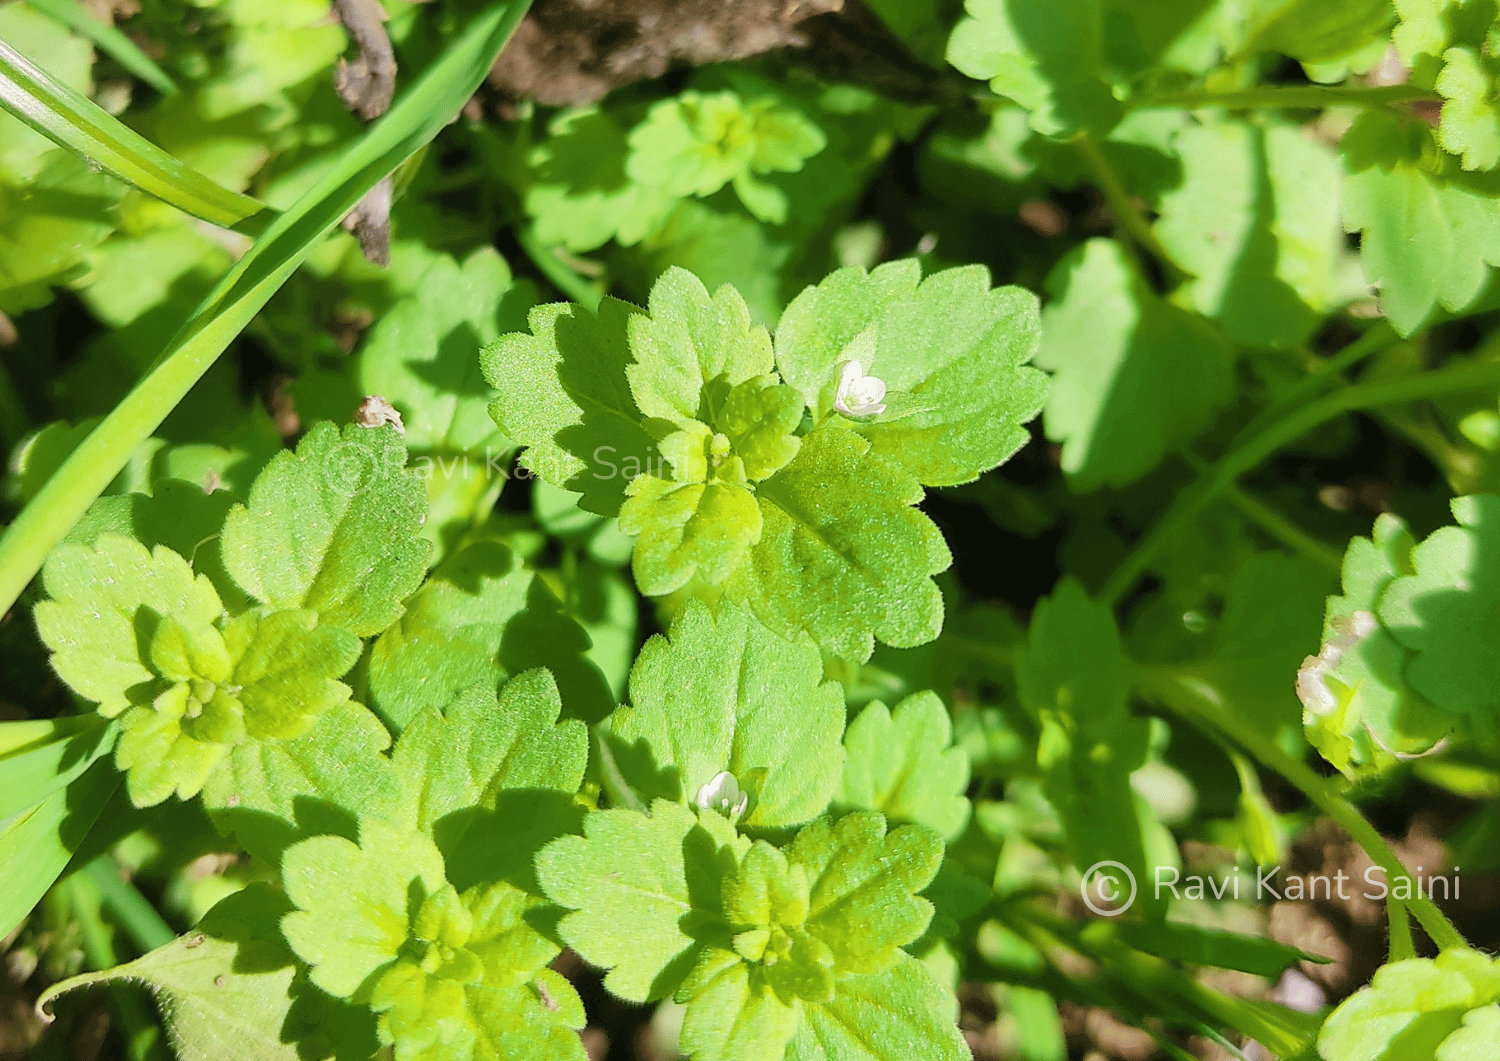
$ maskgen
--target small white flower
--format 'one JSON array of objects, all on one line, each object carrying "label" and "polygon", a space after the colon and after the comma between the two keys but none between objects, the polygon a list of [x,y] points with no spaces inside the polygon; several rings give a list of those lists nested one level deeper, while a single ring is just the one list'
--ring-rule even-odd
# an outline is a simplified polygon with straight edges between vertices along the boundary
[{"label": "small white flower", "polygon": [[749,794],[742,793],[734,776],[726,770],[716,775],[700,788],[694,798],[694,802],[699,808],[715,811],[733,820],[738,818],[748,808]]},{"label": "small white flower", "polygon": [[836,409],[845,415],[853,417],[863,417],[877,415],[885,411],[886,384],[874,375],[865,375],[862,363],[856,359],[843,364],[834,403]]}]

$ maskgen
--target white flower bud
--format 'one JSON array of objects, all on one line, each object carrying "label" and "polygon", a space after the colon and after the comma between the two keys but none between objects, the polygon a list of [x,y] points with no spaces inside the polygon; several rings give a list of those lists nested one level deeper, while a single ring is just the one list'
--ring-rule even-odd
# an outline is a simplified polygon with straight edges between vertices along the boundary
[{"label": "white flower bud", "polygon": [[694,803],[702,809],[715,811],[733,820],[737,819],[748,808],[749,794],[742,793],[734,776],[726,770],[716,775],[701,787],[694,797]]},{"label": "white flower bud", "polygon": [[877,415],[885,411],[886,384],[880,379],[872,375],[865,375],[862,363],[856,359],[843,364],[834,403],[836,409],[848,417],[864,417]]}]

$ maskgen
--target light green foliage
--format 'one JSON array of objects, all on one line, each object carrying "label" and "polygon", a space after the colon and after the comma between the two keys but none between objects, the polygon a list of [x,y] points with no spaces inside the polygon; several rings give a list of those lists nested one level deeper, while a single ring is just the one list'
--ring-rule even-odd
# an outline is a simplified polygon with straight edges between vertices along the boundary
[{"label": "light green foliage", "polygon": [[1496,1028],[1496,1001],[1500,999],[1500,966],[1485,954],[1461,948],[1445,950],[1434,959],[1418,958],[1390,963],[1377,971],[1370,985],[1355,993],[1331,1014],[1318,1037],[1318,1054],[1326,1061],[1475,1061],[1493,1048],[1493,1040],[1482,1040],[1482,1030]]},{"label": "light green foliage", "polygon": [[783,827],[807,821],[825,810],[837,782],[844,755],[838,741],[844,725],[843,693],[835,682],[822,682],[823,662],[815,645],[805,635],[791,642],[769,631],[741,606],[725,604],[716,618],[705,605],[692,600],[672,625],[669,638],[653,637],[641,651],[630,675],[629,702],[608,719],[604,733],[625,781],[645,800],[666,799],[688,804],[698,802],[700,792],[723,771],[729,772],[749,800],[743,823],[752,827]]},{"label": "light green foliage", "polygon": [[[1124,655],[1113,616],[1106,607],[1091,600],[1077,581],[1066,579],[1034,610],[1027,645],[1016,650],[1015,667],[1020,699],[1040,727],[1037,761],[1045,793],[1062,820],[1068,854],[1080,871],[1106,859],[1126,865],[1139,881],[1151,880],[1128,775],[1146,760],[1149,730],[1146,720],[1131,716],[1127,706],[1132,678],[1130,661]],[[1139,901],[1147,911],[1159,910],[1162,903],[1151,889],[1143,889]]]},{"label": "light green foliage", "polygon": [[1043,341],[1037,365],[1056,373],[1043,414],[1048,438],[1063,444],[1062,466],[1075,490],[1086,491],[1105,485],[1124,486],[1153,469],[1169,451],[1192,441],[1205,430],[1233,394],[1232,352],[1218,333],[1200,318],[1161,300],[1139,279],[1117,242],[1093,239],[1061,261],[1046,284],[1054,299],[1043,314]]},{"label": "light green foliage", "polygon": [[545,968],[558,949],[523,919],[538,902],[506,883],[476,886],[460,894],[446,880],[443,859],[427,835],[371,819],[361,819],[359,845],[343,837],[316,836],[288,848],[281,869],[287,895],[298,908],[282,919],[282,930],[297,955],[311,966],[310,980],[332,996],[366,1001],[379,1016],[381,1040],[395,1045],[395,1057],[490,1061],[518,1055],[572,1061],[586,1056],[574,1030],[583,1024],[583,1006],[565,980]]},{"label": "light green foliage", "polygon": [[530,284],[513,284],[509,267],[491,248],[480,248],[460,263],[446,256],[439,256],[423,274],[413,293],[395,304],[372,329],[360,353],[358,380],[362,393],[388,397],[403,417],[405,446],[416,453],[477,454],[505,448],[505,440],[486,413],[491,394],[483,379],[474,351],[520,323],[535,294]]},{"label": "light green foliage", "polygon": [[[889,832],[881,814],[861,811],[834,822],[820,818],[802,829],[784,849],[735,837],[732,826],[715,811],[693,811],[659,799],[646,814],[631,810],[593,811],[585,822],[585,837],[565,837],[542,851],[537,868],[548,896],[572,910],[558,926],[563,938],[588,960],[609,969],[605,986],[628,1000],[645,1000],[673,994],[686,1005],[681,1046],[694,1059],[780,1059],[792,1038],[814,1032],[804,1048],[834,1049],[833,1057],[896,1059],[895,1043],[910,1045],[919,1034],[942,1044],[945,1059],[960,1041],[955,1029],[934,1018],[945,1010],[941,989],[902,948],[919,938],[932,918],[932,905],[916,895],[931,882],[944,857],[939,837],[915,824]],[[856,1035],[866,1053],[853,1053],[829,1033],[859,1014]],[[924,1003],[919,1011],[869,1006],[880,996]]]},{"label": "light green foliage", "polygon": [[1392,582],[1380,598],[1378,617],[1397,642],[1414,654],[1404,671],[1407,679],[1418,693],[1449,711],[1466,716],[1478,735],[1491,745],[1500,739],[1500,668],[1493,646],[1500,635],[1494,603],[1500,595],[1500,560],[1494,554],[1500,533],[1500,496],[1478,495],[1454,500],[1453,512],[1459,526],[1442,528],[1410,551],[1411,570]]},{"label": "light green foliage", "polygon": [[347,427],[341,435],[332,424],[315,425],[293,453],[278,454],[256,480],[246,506],[231,511],[224,525],[222,551],[230,575],[255,599],[278,608],[305,608],[317,612],[321,623],[341,626],[362,637],[383,631],[402,614],[401,600],[421,582],[430,545],[416,536],[426,515],[422,486],[405,468],[406,450],[392,428]]},{"label": "light green foliage", "polygon": [[548,672],[537,668],[506,682],[498,696],[479,686],[457,697],[441,711],[427,709],[404,731],[391,757],[403,796],[395,818],[416,830],[433,834],[447,862],[447,877],[461,888],[477,881],[504,879],[530,887],[534,854],[547,840],[576,829],[580,814],[572,798],[581,785],[588,758],[588,738],[584,725],[575,719],[558,722],[560,703],[556,686]]},{"label": "light green foliage", "polygon": [[1316,648],[1323,601],[1334,582],[1325,569],[1305,558],[1263,552],[1247,559],[1237,567],[1231,579],[1211,652],[1205,659],[1185,667],[1184,671],[1215,689],[1219,698],[1269,736],[1279,739],[1291,748],[1300,748],[1300,717],[1290,676],[1295,674],[1299,663]]},{"label": "light green foliage", "polygon": [[1494,74],[1488,59],[1470,47],[1454,47],[1444,54],[1445,65],[1434,86],[1445,98],[1439,134],[1440,141],[1446,150],[1461,157],[1463,168],[1470,170],[1491,170],[1500,164],[1500,114],[1496,111],[1493,97]]},{"label": "light green foliage", "polygon": [[882,974],[850,978],[840,983],[838,994],[828,1002],[805,1006],[802,1026],[787,1048],[786,1061],[890,1061],[919,1056],[937,1061],[962,1061],[970,1054],[966,1041],[946,1015],[952,1004],[949,994],[917,959],[901,953],[893,966]]},{"label": "light green foliage", "polygon": [[879,701],[872,701],[849,726],[844,738],[846,760],[835,802],[842,806],[880,811],[890,820],[920,824],[953,841],[968,823],[971,807],[965,793],[969,779],[969,757],[964,748],[952,745],[952,726],[947,708],[934,692],[922,692],[903,699],[892,712]]},{"label": "light green foliage", "polygon": [[163,678],[173,683],[155,697],[149,707],[133,707],[121,716],[122,732],[115,762],[129,773],[127,784],[132,799],[139,807],[159,802],[174,792],[183,799],[195,795],[236,746],[249,741],[281,741],[302,736],[318,716],[345,702],[351,691],[339,680],[359,656],[359,640],[340,628],[318,626],[314,612],[290,611],[266,614],[249,612],[227,623],[221,637],[212,626],[194,636],[169,618],[162,621],[151,641],[151,661]]},{"label": "light green foliage", "polygon": [[788,173],[800,170],[805,160],[823,150],[828,142],[820,129],[795,108],[771,96],[744,100],[734,91],[707,93],[689,90],[676,97],[658,102],[629,136],[630,153],[625,166],[629,178],[649,188],[659,188],[671,196],[708,196],[730,183],[748,211],[760,220],[778,225],[786,219],[789,204],[784,191],[755,177],[772,172]]},{"label": "light green foliage", "polygon": [[1367,112],[1342,140],[1346,174],[1344,185],[1344,227],[1362,233],[1361,255],[1366,279],[1380,288],[1384,312],[1398,331],[1408,336],[1426,323],[1438,306],[1458,314],[1475,302],[1490,275],[1489,266],[1500,263],[1500,211],[1488,189],[1438,157],[1431,130],[1420,124],[1404,124],[1396,116]]},{"label": "light green foliage", "polygon": [[544,581],[499,541],[478,541],[444,562],[406,603],[404,614],[375,641],[368,666],[374,707],[388,723],[400,729],[426,709],[445,706],[458,692],[480,683],[493,689],[504,677],[539,665],[549,668],[561,689],[568,716],[596,722],[611,710],[614,700],[600,670],[587,658],[590,638],[567,613]]},{"label": "light green foliage", "polygon": [[1395,7],[1400,18],[1392,39],[1419,83],[1433,88],[1444,98],[1437,138],[1445,150],[1458,158],[1465,170],[1492,170],[1500,165],[1500,118],[1495,99],[1496,68],[1492,53],[1495,13],[1483,3],[1469,0],[1396,0]]},{"label": "light green foliage", "polygon": [[1033,128],[1049,136],[1082,131],[1107,132],[1124,113],[1105,79],[1104,0],[1069,0],[1046,4],[1022,0],[966,0],[967,17],[956,26],[948,48],[949,61],[968,76],[988,80],[994,92],[1015,100],[1029,111]]},{"label": "light green foliage", "polygon": [[[1035,297],[1017,287],[990,288],[988,274],[979,266],[946,270],[922,280],[918,262],[908,259],[881,265],[869,273],[853,268],[841,269],[794,299],[776,330],[776,362],[787,382],[804,394],[816,418],[833,412],[841,362],[859,359],[865,372],[883,379],[891,407],[886,414],[850,422],[882,457],[902,465],[925,486],[947,486],[967,482],[1008,459],[1029,437],[1023,425],[1039,412],[1045,391],[1045,377],[1027,365],[1041,343]],[[908,408],[902,410],[895,396],[900,395]]]},{"label": "light green foliage", "polygon": [[534,179],[525,192],[525,209],[535,220],[537,238],[547,244],[559,244],[578,252],[594,250],[613,238],[623,245],[633,245],[661,227],[675,200],[667,189],[634,181],[625,169],[630,148],[626,129],[613,113],[593,108],[560,112],[549,124],[548,135],[527,157]]},{"label": "light green foliage", "polygon": [[1288,347],[1305,341],[1349,291],[1344,276],[1343,236],[1337,199],[1327,193],[1340,182],[1339,166],[1332,151],[1303,135],[1295,125],[1276,123],[1258,127],[1239,122],[1224,121],[1184,128],[1174,140],[1184,168],[1183,183],[1163,197],[1156,234],[1176,262],[1194,277],[1179,295],[1184,303],[1220,323],[1232,338],[1247,345]]},{"label": "light green foliage", "polygon": [[1328,598],[1320,652],[1306,659],[1298,673],[1297,690],[1303,704],[1303,720],[1308,738],[1327,760],[1351,778],[1393,767],[1398,757],[1428,751],[1449,733],[1453,719],[1435,708],[1409,685],[1406,674],[1411,654],[1378,619],[1385,593],[1398,578],[1416,574],[1410,558],[1415,541],[1398,517],[1383,515],[1376,519],[1371,538],[1352,538],[1343,563],[1343,595]]},{"label": "light green foliage", "polygon": [[359,1022],[330,1004],[309,999],[306,984],[298,979],[298,967],[281,934],[278,920],[288,909],[286,898],[264,884],[254,884],[217,904],[190,932],[138,959],[99,973],[87,973],[55,984],[39,1003],[48,1007],[60,995],[80,987],[116,981],[144,984],[158,998],[163,1018],[179,1061],[213,1061],[230,1056],[251,1061],[320,1061],[341,1048],[374,1050],[374,1040],[361,1041]]},{"label": "light green foliage", "polygon": [[655,455],[654,441],[643,427],[625,374],[632,355],[627,338],[628,319],[640,311],[626,303],[605,297],[596,315],[572,303],[537,306],[528,317],[530,332],[506,335],[485,347],[481,358],[485,377],[497,392],[489,412],[509,439],[526,448],[521,465],[545,481],[581,494],[579,506],[599,515],[617,515],[629,480],[662,458]]},{"label": "light green foliage", "polygon": [[681,804],[660,800],[651,805],[649,815],[622,809],[591,812],[585,820],[584,835],[558,839],[537,856],[538,877],[547,896],[572,911],[557,926],[562,938],[589,962],[609,970],[604,982],[609,991],[629,1001],[642,1002],[670,996],[695,963],[702,935],[711,933],[727,945],[718,884],[749,844],[726,835],[715,811],[697,813]]},{"label": "light green foliage", "polygon": [[[647,315],[606,299],[597,318],[576,307],[541,307],[532,313],[532,335],[506,335],[485,350],[485,374],[500,393],[490,410],[507,434],[528,448],[521,461],[546,481],[581,493],[580,508],[607,515],[619,512],[621,529],[637,537],[632,563],[638,585],[653,597],[688,588],[746,601],[760,620],[787,638],[807,630],[822,648],[846,659],[867,659],[876,638],[892,645],[920,644],[938,634],[942,600],[930,579],[951,561],[936,527],[912,506],[922,498],[921,482],[962,483],[1008,457],[1026,438],[1020,425],[1040,404],[1043,379],[1024,365],[1036,343],[1033,299],[1011,288],[991,292],[983,269],[949,270],[920,284],[914,262],[872,273],[847,270],[790,309],[775,349],[732,287],[712,293],[686,271],[671,270],[656,283]],[[892,388],[889,413],[839,410],[845,363],[863,358]],[[973,379],[999,371],[999,389],[974,387]],[[808,430],[803,406],[815,414]],[[903,292],[887,306],[882,295]]]},{"label": "light green foliage", "polygon": [[257,857],[275,865],[284,847],[301,837],[316,833],[354,834],[354,821],[360,814],[391,818],[399,805],[400,788],[385,752],[391,744],[390,732],[369,710],[349,700],[324,713],[305,735],[289,741],[249,741],[231,750],[226,765],[207,778],[202,799],[215,823]]},{"label": "light green foliage", "polygon": [[[186,560],[163,544],[150,551],[137,541],[115,534],[102,534],[94,547],[65,544],[57,549],[47,568],[45,587],[50,598],[36,607],[38,632],[53,654],[53,665],[61,678],[83,697],[95,702],[101,714],[111,718],[150,700],[149,683],[161,675],[142,646],[136,624],[145,620],[153,630],[169,619],[182,638],[202,640],[206,653],[214,648],[223,656],[222,637],[214,626],[224,609],[208,577],[196,574]],[[220,669],[227,670],[227,660],[217,660]]]}]

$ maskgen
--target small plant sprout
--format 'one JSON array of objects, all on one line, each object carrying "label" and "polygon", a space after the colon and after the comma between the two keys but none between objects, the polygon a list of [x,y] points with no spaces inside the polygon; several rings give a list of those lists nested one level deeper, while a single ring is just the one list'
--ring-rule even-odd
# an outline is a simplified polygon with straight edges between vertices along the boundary
[{"label": "small plant sprout", "polygon": [[694,803],[702,809],[715,811],[735,822],[748,808],[749,798],[748,793],[742,792],[734,775],[727,771],[722,771],[700,787],[694,798]]},{"label": "small plant sprout", "polygon": [[856,359],[842,364],[839,384],[834,403],[836,409],[848,417],[861,418],[882,414],[885,410],[886,385],[882,379],[872,375],[866,375],[862,363]]}]

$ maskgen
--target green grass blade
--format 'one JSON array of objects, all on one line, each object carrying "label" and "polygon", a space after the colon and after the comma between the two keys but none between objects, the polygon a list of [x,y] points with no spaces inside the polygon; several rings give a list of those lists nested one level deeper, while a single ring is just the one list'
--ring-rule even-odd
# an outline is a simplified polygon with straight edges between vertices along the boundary
[{"label": "green grass blade", "polygon": [[75,0],[27,0],[30,6],[67,26],[90,41],[113,58],[130,73],[165,95],[174,95],[179,90],[171,78],[128,37],[113,26],[101,20]]},{"label": "green grass blade", "polygon": [[32,909],[62,873],[123,777],[109,760],[97,762],[65,789],[58,790],[24,813],[0,823],[0,936],[7,935]]},{"label": "green grass blade", "polygon": [[208,297],[131,392],[68,458],[0,539],[0,614],[10,608],[53,548],[117,474],[136,447],[146,439],[321,240],[374,184],[434,137],[454,117],[480,83],[530,5],[530,0],[512,0],[492,6],[476,17],[447,50],[313,188],[271,224]]},{"label": "green grass blade", "polygon": [[84,96],[39,68],[6,43],[0,40],[0,105],[53,141],[76,152],[96,166],[191,215],[226,227],[264,209],[256,199],[225,189],[140,136]]}]

